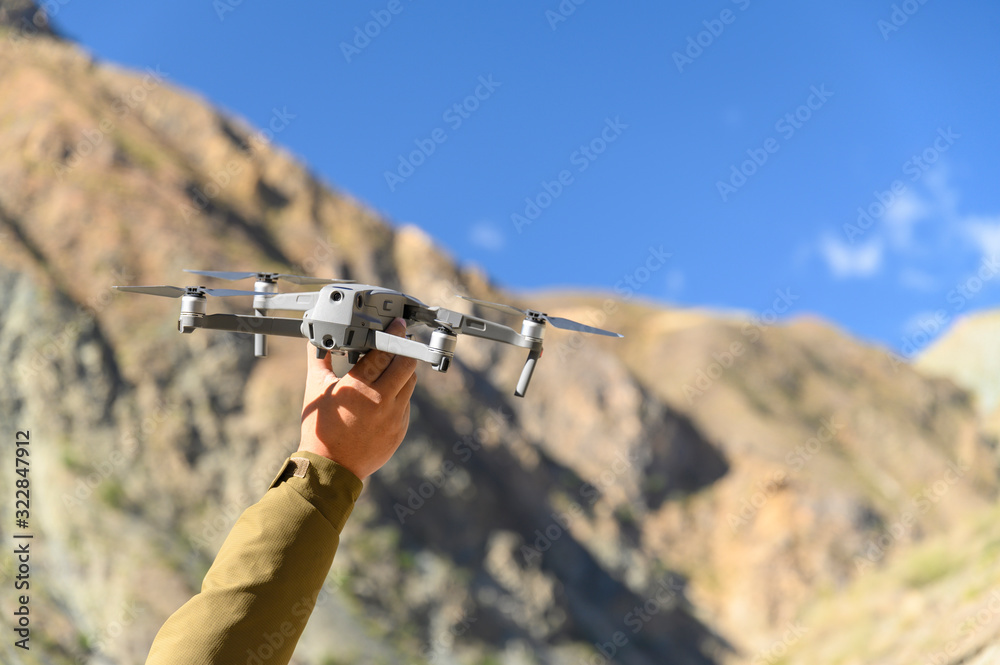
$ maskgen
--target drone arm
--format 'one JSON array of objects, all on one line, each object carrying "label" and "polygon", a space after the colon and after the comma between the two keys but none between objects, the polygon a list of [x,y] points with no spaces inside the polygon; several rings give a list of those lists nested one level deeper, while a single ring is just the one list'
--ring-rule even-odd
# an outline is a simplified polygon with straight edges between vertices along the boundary
[{"label": "drone arm", "polygon": [[274,335],[292,337],[302,337],[301,326],[301,319],[274,317],[253,316],[233,314],[212,314],[199,317],[191,317],[190,326],[186,331],[182,322],[181,327],[181,332],[188,332],[195,327],[207,329],[253,334]]},{"label": "drone arm", "polygon": [[437,307],[435,313],[437,323],[448,327],[458,332],[471,336],[509,344],[520,347],[532,349],[541,348],[541,341],[523,336],[508,326],[484,319]]},{"label": "drone arm", "polygon": [[382,331],[373,331],[375,339],[375,348],[391,354],[400,355],[433,364],[437,364],[441,358],[441,353],[434,350],[426,345],[414,340],[389,334]]},{"label": "drone arm", "polygon": [[274,310],[305,311],[313,308],[318,300],[319,292],[305,292],[303,293],[293,292],[287,293],[277,293],[270,296],[266,296],[266,308]]},{"label": "drone arm", "polygon": [[[470,316],[444,309],[438,309],[435,313],[438,322],[449,326],[459,332],[476,337],[507,343],[516,346],[529,349],[529,354],[524,365],[514,394],[518,397],[524,397],[538,360],[541,356],[543,342],[541,336],[543,329],[542,324],[525,320],[521,333],[501,324],[476,317]],[[536,335],[527,335],[522,332],[536,332]]]}]

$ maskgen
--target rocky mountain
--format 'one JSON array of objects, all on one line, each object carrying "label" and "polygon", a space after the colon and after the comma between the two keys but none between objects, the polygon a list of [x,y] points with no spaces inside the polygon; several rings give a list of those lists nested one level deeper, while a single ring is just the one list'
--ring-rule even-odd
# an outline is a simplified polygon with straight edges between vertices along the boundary
[{"label": "rocky mountain", "polygon": [[[954,638],[919,607],[947,608],[975,617],[997,575],[991,506],[997,491],[996,454],[969,392],[946,378],[928,376],[806,315],[773,327],[774,310],[744,316],[666,308],[634,298],[505,293],[475,268],[459,266],[416,227],[399,227],[322,182],[280,146],[280,116],[264,131],[219,111],[154,70],[135,72],[100,63],[53,33],[31,3],[0,0],[0,412],[4,439],[31,430],[32,650],[0,643],[4,663],[141,663],[158,626],[193,593],[236,516],[262,494],[281,460],[296,447],[305,343],[273,339],[270,358],[255,361],[245,335],[175,332],[175,302],[112,292],[112,284],[179,283],[183,268],[259,269],[347,277],[404,290],[428,302],[461,309],[455,293],[524,304],[624,332],[624,340],[605,340],[552,331],[527,399],[512,397],[523,353],[463,339],[458,359],[446,375],[421,369],[409,435],[395,459],[368,482],[296,656],[299,663],[615,663],[906,662],[885,645],[911,644],[932,653]],[[5,622],[13,615],[13,453],[0,480],[0,581]],[[942,662],[955,665],[1000,643],[995,630],[984,626]],[[775,293],[775,310],[804,311],[793,288]]]},{"label": "rocky mountain", "polygon": [[995,434],[1000,433],[1000,351],[996,342],[1000,337],[1000,313],[993,310],[969,315],[959,319],[951,329],[932,344],[916,359],[916,364],[924,373],[949,378],[975,396],[977,408],[988,430]]}]

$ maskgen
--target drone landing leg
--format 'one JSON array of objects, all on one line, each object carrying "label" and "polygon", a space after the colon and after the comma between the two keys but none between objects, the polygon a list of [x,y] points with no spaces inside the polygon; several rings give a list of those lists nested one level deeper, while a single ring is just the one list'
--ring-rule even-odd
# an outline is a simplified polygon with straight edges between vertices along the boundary
[{"label": "drone landing leg", "polygon": [[514,394],[518,397],[524,397],[532,376],[537,361],[541,354],[539,350],[531,349],[527,358],[521,374]]}]

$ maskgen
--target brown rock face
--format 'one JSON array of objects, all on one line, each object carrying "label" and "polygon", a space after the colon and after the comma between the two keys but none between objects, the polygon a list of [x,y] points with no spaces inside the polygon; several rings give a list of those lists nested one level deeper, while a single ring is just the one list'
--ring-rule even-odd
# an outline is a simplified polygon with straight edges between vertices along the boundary
[{"label": "brown rock face", "polygon": [[[996,492],[996,463],[967,393],[945,379],[928,378],[820,322],[803,319],[776,329],[716,314],[566,294],[547,294],[523,304],[625,332],[625,340],[588,339],[553,329],[527,399],[512,396],[523,353],[474,339],[460,339],[457,360],[446,375],[421,369],[408,439],[392,462],[371,480],[347,529],[326,589],[299,646],[299,662],[595,663],[614,646],[613,661],[622,664],[760,662],[802,617],[839,617],[835,609],[870,579],[882,595],[935,577],[908,560],[981,512]],[[111,284],[190,283],[182,268],[255,269],[344,277],[404,290],[431,304],[462,309],[456,292],[489,300],[514,301],[477,272],[461,269],[417,228],[395,228],[355,201],[322,185],[267,135],[181,91],[158,72],[130,72],[95,64],[71,44],[22,28],[44,22],[30,3],[2,1],[0,16],[0,422],[32,431],[32,525],[40,546],[32,567],[33,661],[2,642],[3,662],[141,662],[161,622],[193,592],[234,520],[266,487],[279,463],[296,445],[303,370],[303,341],[273,340],[269,359],[253,360],[251,339],[236,334],[175,333],[175,301],[114,293]],[[834,640],[814,625],[784,652],[829,653]],[[860,645],[839,650],[866,663],[887,662]],[[13,510],[9,473],[0,488],[3,515]],[[0,576],[6,588],[13,569],[10,553],[0,555]],[[969,586],[933,596],[942,603],[968,592]],[[864,595],[873,616],[882,605]],[[984,549],[993,541],[973,528]]]},{"label": "brown rock face", "polygon": [[55,36],[46,13],[30,0],[0,0],[0,26],[12,28],[18,38],[40,35]]}]

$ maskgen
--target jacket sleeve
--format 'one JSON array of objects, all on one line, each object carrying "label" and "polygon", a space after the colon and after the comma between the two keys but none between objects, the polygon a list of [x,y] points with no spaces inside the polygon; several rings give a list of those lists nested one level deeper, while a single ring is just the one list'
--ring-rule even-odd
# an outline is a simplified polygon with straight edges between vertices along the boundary
[{"label": "jacket sleeve", "polygon": [[242,513],[223,544],[198,593],[173,614],[160,629],[148,654],[147,665],[197,665],[245,663],[286,664],[290,659],[331,566],[341,532],[362,489],[362,482],[351,472],[328,459],[310,452],[296,452],[287,460],[261,500]]}]

